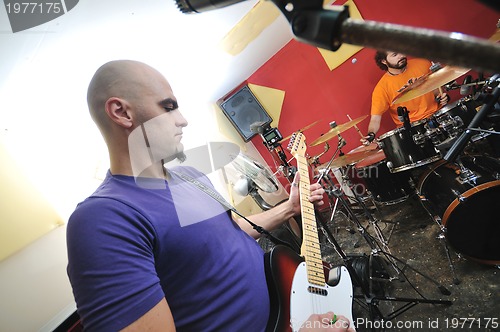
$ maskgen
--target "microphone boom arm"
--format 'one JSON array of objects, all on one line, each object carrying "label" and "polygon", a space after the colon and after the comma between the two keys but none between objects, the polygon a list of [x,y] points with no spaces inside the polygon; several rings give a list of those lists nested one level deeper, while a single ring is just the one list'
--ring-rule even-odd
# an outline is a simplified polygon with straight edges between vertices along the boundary
[{"label": "microphone boom arm", "polygon": [[454,32],[449,32],[371,21],[356,20],[349,18],[348,6],[332,6],[332,9],[323,9],[323,0],[266,0],[272,1],[290,22],[293,33],[298,40],[321,48],[333,51],[337,50],[343,43],[393,51],[465,68],[470,68],[480,71],[500,72],[500,45],[491,41]]}]

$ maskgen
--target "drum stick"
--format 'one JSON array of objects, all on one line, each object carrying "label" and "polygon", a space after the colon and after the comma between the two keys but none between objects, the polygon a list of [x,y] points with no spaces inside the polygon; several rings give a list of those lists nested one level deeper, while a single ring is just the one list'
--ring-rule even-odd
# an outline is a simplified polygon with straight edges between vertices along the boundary
[{"label": "drum stick", "polygon": [[[355,128],[359,134],[360,134],[361,138],[365,138],[357,126],[358,125],[354,125]],[[347,117],[348,117],[351,122],[352,120],[352,119],[347,113]]]}]

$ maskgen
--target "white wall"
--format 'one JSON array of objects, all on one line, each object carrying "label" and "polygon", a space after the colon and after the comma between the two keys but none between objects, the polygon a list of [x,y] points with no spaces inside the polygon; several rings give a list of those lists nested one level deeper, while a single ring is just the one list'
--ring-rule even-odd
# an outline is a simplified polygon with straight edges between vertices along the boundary
[{"label": "white wall", "polygon": [[[186,146],[194,146],[219,137],[211,105],[251,74],[290,39],[289,26],[281,16],[270,28],[239,56],[235,58],[223,53],[216,46],[229,29],[249,10],[256,1],[250,1],[215,11],[194,15],[184,15],[177,10],[173,0],[80,0],[76,7],[63,16],[40,26],[15,34],[11,32],[4,6],[0,10],[0,47],[2,55],[0,66],[0,143],[4,145],[33,183],[43,194],[65,220],[78,202],[92,192],[99,182],[99,178],[107,168],[107,155],[101,138],[87,114],[86,99],[87,84],[97,67],[109,60],[123,58],[141,60],[159,69],[169,79],[178,98],[183,112],[190,124],[185,131]],[[65,227],[59,227],[19,252],[0,262],[0,331],[49,331],[74,310],[74,304],[66,273]]]}]

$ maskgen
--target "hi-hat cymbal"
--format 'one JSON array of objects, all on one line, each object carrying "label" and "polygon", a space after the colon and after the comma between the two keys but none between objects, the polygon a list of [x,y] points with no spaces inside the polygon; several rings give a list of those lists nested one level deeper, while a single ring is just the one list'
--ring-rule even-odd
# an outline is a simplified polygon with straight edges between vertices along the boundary
[{"label": "hi-hat cymbal", "polygon": [[321,136],[311,143],[310,146],[315,146],[325,142],[331,139],[350,128],[354,127],[354,126],[369,116],[365,115],[357,118],[345,123],[332,128],[326,133]]},{"label": "hi-hat cymbal", "polygon": [[[379,150],[377,149],[373,149],[375,150],[367,150],[359,152],[349,153],[335,159],[333,161],[330,165],[330,168],[335,168],[342,167],[356,163],[372,155],[377,154]],[[324,168],[329,164],[327,163],[320,165],[319,168]]]},{"label": "hi-hat cymbal", "polygon": [[320,122],[322,120],[318,120],[298,130],[286,137],[281,140],[281,141],[285,141],[289,139],[294,134],[298,132],[302,133],[304,131],[312,127]]},{"label": "hi-hat cymbal", "polygon": [[416,79],[416,80],[397,95],[392,102],[392,104],[400,103],[408,101],[421,96],[425,94],[441,87],[447,83],[458,78],[469,71],[471,69],[453,66],[446,66],[433,72],[422,76]]}]

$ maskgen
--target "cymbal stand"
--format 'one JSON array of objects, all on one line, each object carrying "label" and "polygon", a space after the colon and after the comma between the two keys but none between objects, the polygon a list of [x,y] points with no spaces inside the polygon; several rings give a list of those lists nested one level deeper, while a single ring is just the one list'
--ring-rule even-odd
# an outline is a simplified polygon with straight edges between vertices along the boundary
[{"label": "cymbal stand", "polygon": [[[353,189],[352,190],[354,197],[363,210],[365,215],[369,221],[369,225],[373,226],[374,231],[384,251],[390,253],[390,249],[388,246],[388,239],[386,239],[383,233],[378,224],[379,220],[375,219],[373,215],[368,208],[365,203],[361,196],[354,187],[348,176],[344,173],[344,179],[349,187]],[[352,167],[353,166],[348,166],[348,172]]]}]

